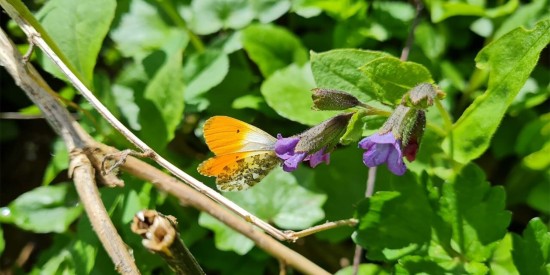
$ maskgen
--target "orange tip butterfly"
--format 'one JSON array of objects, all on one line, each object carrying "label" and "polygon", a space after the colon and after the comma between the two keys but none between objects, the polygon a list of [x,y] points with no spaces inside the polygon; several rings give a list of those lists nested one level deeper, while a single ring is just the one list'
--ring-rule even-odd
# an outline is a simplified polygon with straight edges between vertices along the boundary
[{"label": "orange tip butterfly", "polygon": [[201,163],[198,167],[198,172],[205,176],[215,176],[218,189],[225,191],[237,191],[244,190],[255,185],[259,182],[273,169],[282,162],[276,155],[274,149],[277,139],[264,131],[256,127],[236,119],[225,116],[214,116],[206,121],[204,125],[204,136],[206,143],[215,156]]}]

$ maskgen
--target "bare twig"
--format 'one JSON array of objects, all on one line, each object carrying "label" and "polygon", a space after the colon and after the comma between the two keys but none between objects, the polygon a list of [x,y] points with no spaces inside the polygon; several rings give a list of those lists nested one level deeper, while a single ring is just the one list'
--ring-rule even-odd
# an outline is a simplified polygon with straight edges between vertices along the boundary
[{"label": "bare twig", "polygon": [[100,240],[114,262],[116,270],[122,274],[140,274],[136,266],[133,259],[126,249],[119,249],[119,245],[124,245],[124,242],[118,234],[108,215],[107,210],[103,207],[96,207],[97,204],[103,206],[95,180],[94,176],[95,172],[87,156],[81,150],[77,149],[71,152],[71,160],[69,168],[69,174],[73,179],[81,201],[87,214],[91,221],[102,221],[100,222],[92,222],[92,225]]},{"label": "bare twig", "polygon": [[400,59],[405,62],[408,58],[410,50],[414,41],[414,36],[415,30],[417,26],[420,21],[420,15],[423,9],[423,4],[421,0],[414,0],[416,11],[415,18],[414,16],[413,22],[409,31],[406,43],[402,51]]},{"label": "bare twig", "polygon": [[199,264],[180,238],[177,228],[177,223],[175,217],[171,216],[166,216],[154,210],[144,210],[138,212],[134,217],[131,228],[134,233],[138,234],[143,238],[142,243],[145,247],[154,253],[161,255],[175,273],[179,275],[185,274],[190,275],[196,275],[205,274]]},{"label": "bare twig", "polygon": [[91,166],[89,160],[82,154],[82,150],[91,139],[85,132],[81,130],[65,108],[50,94],[51,89],[34,68],[31,64],[25,64],[21,55],[0,28],[0,65],[4,66],[10,74],[27,95],[41,110],[48,122],[54,130],[64,141],[69,151],[73,152],[71,161],[72,173],[81,201],[100,240],[116,266],[118,271],[124,274],[140,274],[131,256],[111,222],[97,191],[94,175],[94,170]]},{"label": "bare twig", "polygon": [[191,186],[201,193],[207,196],[226,207],[249,222],[259,227],[271,235],[280,240],[293,240],[289,235],[284,233],[262,220],[258,218],[222,195],[186,173],[172,164],[157,153],[135,135],[131,131],[112,115],[112,113],[104,106],[60,58],[60,54],[55,51],[45,40],[33,25],[25,18],[20,15],[23,13],[32,16],[29,12],[22,12],[13,5],[4,0],[0,0],[0,4],[25,33],[32,43],[41,49],[60,69],[67,77],[70,82],[105,119],[119,132],[123,135],[135,146],[143,152],[151,152],[151,158],[175,176]]},{"label": "bare twig", "polygon": [[358,220],[356,219],[351,218],[353,219],[348,219],[336,221],[329,222],[306,229],[298,232],[290,232],[291,236],[297,239],[300,238],[321,232],[327,230],[343,226],[348,226],[352,227],[358,224]]},{"label": "bare twig", "polygon": [[[368,174],[367,182],[366,186],[365,197],[368,198],[372,197],[374,190],[376,178],[377,166],[373,167],[369,167]],[[362,247],[360,245],[356,245],[355,248],[354,256],[353,261],[353,275],[357,275],[359,270],[359,266],[361,262],[363,251]]]}]

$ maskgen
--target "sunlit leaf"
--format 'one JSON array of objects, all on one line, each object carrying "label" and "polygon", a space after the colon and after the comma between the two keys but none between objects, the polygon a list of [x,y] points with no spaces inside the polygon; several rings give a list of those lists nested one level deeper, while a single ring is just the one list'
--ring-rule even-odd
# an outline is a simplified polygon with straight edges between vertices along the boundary
[{"label": "sunlit leaf", "polygon": [[301,66],[305,64],[307,60],[307,53],[305,49],[298,38],[291,33],[283,28],[272,25],[251,25],[242,31],[242,39],[243,45],[249,56],[258,66],[263,75],[267,77],[276,71],[294,63]]},{"label": "sunlit leaf", "polygon": [[514,248],[512,252],[513,260],[520,274],[548,274],[550,270],[550,233],[546,225],[542,222],[540,218],[534,218],[529,223],[523,232],[523,236],[513,235],[513,246]]},{"label": "sunlit leaf", "polygon": [[488,87],[484,94],[476,98],[474,102],[470,105],[454,125],[451,136],[447,137],[443,145],[444,150],[456,160],[464,163],[477,158],[489,147],[491,138],[501,121],[507,109],[537,63],[540,53],[550,42],[550,20],[540,22],[533,30],[517,29],[486,46],[476,57],[477,67],[490,71]]},{"label": "sunlit leaf", "polygon": [[[46,3],[39,12],[37,16],[42,25],[72,64],[79,74],[83,77],[82,81],[89,85],[91,84],[98,54],[115,14],[116,1],[112,0],[101,0],[97,1],[91,0],[76,1],[66,0],[53,0]],[[43,62],[45,69],[59,77],[60,75],[59,71],[53,67],[52,63],[44,61],[48,58],[43,56]]]},{"label": "sunlit leaf", "polygon": [[78,201],[78,197],[72,184],[65,183],[55,185],[39,187],[23,194],[13,201],[6,207],[2,208],[1,213],[0,221],[5,222],[12,223],[23,229],[38,233],[65,232],[72,223],[79,217],[82,212],[82,208],[77,205]]},{"label": "sunlit leaf", "polygon": [[312,109],[311,89],[315,87],[309,64],[301,67],[294,64],[276,72],[263,82],[261,91],[265,98],[268,105],[276,111],[280,115],[288,119],[307,125],[313,125],[321,122],[337,114],[337,112],[331,111],[316,111]]}]

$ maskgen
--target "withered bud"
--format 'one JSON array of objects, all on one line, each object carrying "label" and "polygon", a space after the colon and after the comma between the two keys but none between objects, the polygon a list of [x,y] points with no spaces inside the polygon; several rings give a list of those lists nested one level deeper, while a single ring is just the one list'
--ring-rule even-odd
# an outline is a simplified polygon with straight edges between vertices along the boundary
[{"label": "withered bud", "polygon": [[318,151],[324,148],[326,152],[330,152],[338,143],[340,139],[346,131],[349,122],[354,113],[347,113],[335,116],[305,131],[297,136],[301,139],[296,146],[296,151],[309,152],[309,153]]},{"label": "withered bud", "polygon": [[409,103],[412,107],[421,108],[425,109],[426,108],[433,105],[435,98],[441,99],[445,97],[445,93],[435,88],[434,85],[427,83],[421,83],[413,88],[413,89],[409,91],[408,95]]},{"label": "withered bud", "polygon": [[320,110],[343,110],[357,106],[362,104],[356,97],[346,92],[337,90],[318,88],[312,89],[312,99],[314,104],[313,109]]}]

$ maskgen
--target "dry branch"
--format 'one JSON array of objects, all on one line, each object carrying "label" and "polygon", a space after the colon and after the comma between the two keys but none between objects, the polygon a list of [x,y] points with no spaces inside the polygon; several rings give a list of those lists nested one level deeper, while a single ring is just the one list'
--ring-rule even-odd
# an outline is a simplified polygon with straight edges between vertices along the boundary
[{"label": "dry branch", "polygon": [[114,263],[118,271],[123,274],[139,274],[139,271],[125,245],[111,222],[97,190],[93,169],[89,160],[81,152],[92,139],[81,129],[68,112],[52,95],[52,90],[30,63],[24,63],[23,58],[4,32],[0,28],[0,65],[4,66],[8,72],[27,95],[41,110],[48,122],[57,134],[61,136],[71,154],[71,170],[79,196],[92,225],[104,247]]}]

